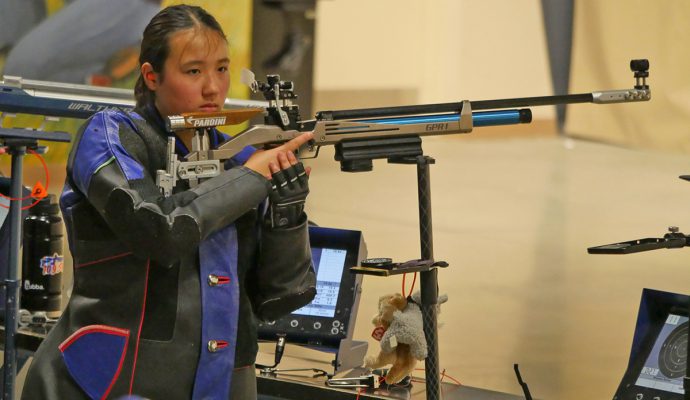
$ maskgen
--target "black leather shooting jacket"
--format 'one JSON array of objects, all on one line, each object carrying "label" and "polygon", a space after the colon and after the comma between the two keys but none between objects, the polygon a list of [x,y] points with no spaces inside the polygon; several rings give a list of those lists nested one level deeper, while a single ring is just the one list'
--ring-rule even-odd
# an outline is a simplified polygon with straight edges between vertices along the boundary
[{"label": "black leather shooting jacket", "polygon": [[[316,290],[305,214],[300,225],[282,230],[272,230],[263,219],[270,184],[262,175],[242,166],[254,149],[247,148],[227,163],[225,171],[192,189],[180,180],[169,198],[163,197],[155,183],[156,171],[165,169],[168,133],[154,107],[129,112],[107,111],[96,113],[79,132],[67,164],[67,179],[60,201],[74,263],[74,282],[70,300],[61,318],[37,351],[26,380],[22,399],[47,399],[114,398],[130,394],[152,399],[228,399],[233,368],[253,366],[257,350],[256,319],[273,320],[312,301]],[[212,146],[224,141],[224,135],[214,130],[210,136]],[[177,153],[182,156],[187,151],[178,139]]]}]

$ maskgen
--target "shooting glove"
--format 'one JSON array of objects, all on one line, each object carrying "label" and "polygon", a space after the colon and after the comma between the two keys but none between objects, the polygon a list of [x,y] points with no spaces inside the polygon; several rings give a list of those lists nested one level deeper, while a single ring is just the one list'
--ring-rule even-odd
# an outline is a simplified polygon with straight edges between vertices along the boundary
[{"label": "shooting glove", "polygon": [[269,195],[270,203],[270,209],[266,217],[272,228],[277,229],[285,229],[294,227],[303,222],[303,215],[304,205],[306,198],[309,193],[308,182],[308,177],[302,163],[299,162],[289,168],[273,173],[271,181],[272,189]]}]

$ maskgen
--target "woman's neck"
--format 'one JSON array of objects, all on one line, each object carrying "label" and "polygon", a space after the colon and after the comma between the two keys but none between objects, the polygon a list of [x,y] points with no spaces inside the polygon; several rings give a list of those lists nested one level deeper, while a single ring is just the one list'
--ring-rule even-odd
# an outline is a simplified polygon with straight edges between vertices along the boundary
[{"label": "woman's neck", "polygon": [[[192,144],[194,133],[194,129],[186,129],[182,130],[178,130],[174,132],[175,134],[182,142],[188,151],[192,152]],[[152,102],[149,106],[152,110],[158,117],[161,123],[165,126],[165,118],[158,108],[156,104]]]}]

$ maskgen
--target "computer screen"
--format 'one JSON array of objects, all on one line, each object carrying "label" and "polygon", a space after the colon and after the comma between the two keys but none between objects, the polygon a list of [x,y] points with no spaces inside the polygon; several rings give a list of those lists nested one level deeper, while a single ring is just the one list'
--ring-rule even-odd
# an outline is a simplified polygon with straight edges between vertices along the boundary
[{"label": "computer screen", "polygon": [[291,314],[300,315],[305,315],[327,317],[334,317],[340,288],[343,269],[347,253],[347,249],[319,248],[312,248],[312,259],[316,274],[317,284],[317,294],[314,300],[310,304],[295,311]]},{"label": "computer screen", "polygon": [[689,325],[688,309],[690,301],[689,296],[645,288],[642,294],[628,366],[613,398],[615,400],[634,400],[645,399],[684,400],[683,379],[686,375]]},{"label": "computer screen", "polygon": [[670,313],[659,333],[635,383],[638,386],[674,393],[683,394],[683,378],[686,372],[687,358],[688,324],[688,317]]},{"label": "computer screen", "polygon": [[259,339],[274,341],[278,335],[285,335],[289,343],[309,345],[322,348],[338,348],[341,340],[352,337],[361,288],[361,275],[351,273],[350,268],[359,265],[360,260],[366,257],[361,232],[341,229],[320,227],[310,227],[309,231],[313,265],[315,270],[317,295],[311,303],[275,321],[260,323],[258,329]]}]

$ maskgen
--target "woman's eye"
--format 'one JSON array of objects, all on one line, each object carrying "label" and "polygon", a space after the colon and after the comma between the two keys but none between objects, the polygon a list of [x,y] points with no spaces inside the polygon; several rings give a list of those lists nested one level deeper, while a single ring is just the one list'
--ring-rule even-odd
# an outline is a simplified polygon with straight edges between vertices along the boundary
[{"label": "woman's eye", "polygon": [[194,75],[200,74],[201,73],[200,69],[191,69],[187,71],[187,74]]},{"label": "woman's eye", "polygon": [[223,67],[219,67],[218,70],[220,72],[226,72],[228,71],[228,67],[226,66],[221,66]]}]

